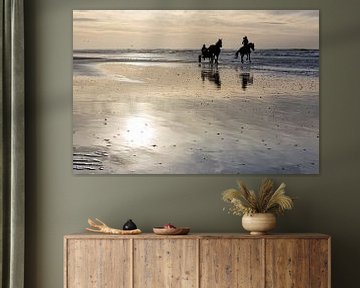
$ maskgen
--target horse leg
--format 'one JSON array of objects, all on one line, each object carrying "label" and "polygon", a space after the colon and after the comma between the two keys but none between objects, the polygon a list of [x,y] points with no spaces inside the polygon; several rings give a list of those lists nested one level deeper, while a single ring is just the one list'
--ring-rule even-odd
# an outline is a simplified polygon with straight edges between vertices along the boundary
[{"label": "horse leg", "polygon": [[244,54],[241,54],[241,63],[245,62],[243,60]]},{"label": "horse leg", "polygon": [[248,56],[249,60],[249,63],[251,63],[251,55],[250,57],[251,54],[249,52],[249,58]]},{"label": "horse leg", "polygon": [[238,59],[238,55],[240,51],[240,49],[236,51],[235,55],[235,59]]}]

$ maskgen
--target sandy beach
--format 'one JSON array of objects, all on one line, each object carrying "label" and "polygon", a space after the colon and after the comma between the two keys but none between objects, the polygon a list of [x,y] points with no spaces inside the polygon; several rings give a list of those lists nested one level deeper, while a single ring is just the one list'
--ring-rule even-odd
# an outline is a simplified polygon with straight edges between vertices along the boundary
[{"label": "sandy beach", "polygon": [[121,174],[211,174],[218,173],[241,174],[301,174],[313,174],[319,172],[319,87],[318,78],[299,75],[272,73],[260,70],[252,71],[250,66],[216,67],[209,64],[185,63],[146,63],[138,62],[130,63],[102,62],[91,65],[92,73],[87,75],[80,73],[74,75],[73,82],[73,126],[74,174]]}]

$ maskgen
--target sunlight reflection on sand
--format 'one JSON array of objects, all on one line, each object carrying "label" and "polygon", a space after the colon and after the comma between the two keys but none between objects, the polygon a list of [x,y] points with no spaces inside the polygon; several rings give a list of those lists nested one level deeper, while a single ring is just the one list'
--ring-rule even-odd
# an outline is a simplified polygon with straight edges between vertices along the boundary
[{"label": "sunlight reflection on sand", "polygon": [[[277,75],[244,69],[240,66],[234,69],[221,67],[214,68],[209,65],[162,63],[137,63],[103,63],[96,66],[102,76],[74,75],[73,137],[74,153],[79,153],[79,161],[74,164],[75,173],[156,174],[171,173],[189,174],[194,173],[206,174],[217,173],[284,173],[318,173],[319,129],[319,91],[318,78],[295,75]],[[94,170],[81,170],[90,162],[96,164]],[[117,81],[117,77],[123,77],[132,81]],[[96,156],[95,152],[104,154]]]}]

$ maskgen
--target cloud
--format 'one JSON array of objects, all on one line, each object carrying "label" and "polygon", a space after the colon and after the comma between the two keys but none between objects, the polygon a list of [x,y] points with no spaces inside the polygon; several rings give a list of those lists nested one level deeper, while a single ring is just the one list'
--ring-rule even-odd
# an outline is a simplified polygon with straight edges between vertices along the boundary
[{"label": "cloud", "polygon": [[261,22],[261,23],[273,25],[284,25],[287,23],[283,22],[268,22],[265,21]]},{"label": "cloud", "polygon": [[75,22],[98,22],[98,21],[97,19],[89,18],[80,18],[74,17],[73,20]]},{"label": "cloud", "polygon": [[264,10],[264,12],[270,15],[282,15],[286,16],[291,15],[289,16],[294,16],[298,15],[298,16],[317,17],[319,14],[319,10]]}]

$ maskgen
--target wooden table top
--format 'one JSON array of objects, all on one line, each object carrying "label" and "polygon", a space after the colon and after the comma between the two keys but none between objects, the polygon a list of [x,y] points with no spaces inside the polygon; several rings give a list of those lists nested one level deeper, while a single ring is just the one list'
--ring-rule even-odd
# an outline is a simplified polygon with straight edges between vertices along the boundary
[{"label": "wooden table top", "polygon": [[264,235],[251,235],[247,233],[190,233],[187,235],[157,235],[153,233],[144,233],[136,235],[114,235],[98,233],[85,232],[83,233],[78,233],[66,235],[63,237],[66,239],[162,239],[166,238],[167,239],[171,238],[178,239],[209,239],[213,238],[220,239],[328,239],[331,237],[329,235],[317,233],[290,233],[282,234],[272,233]]}]

